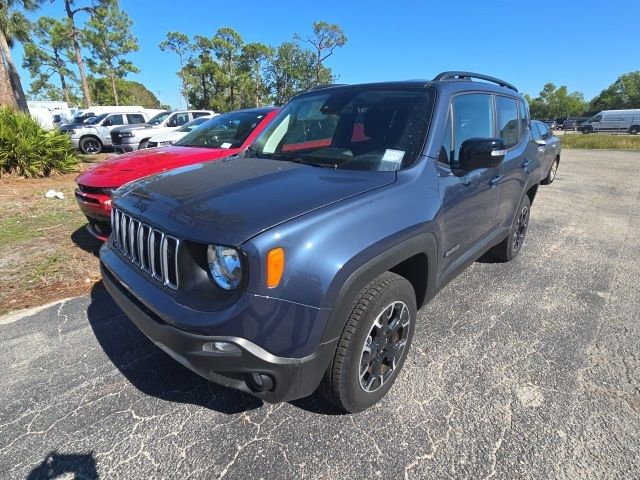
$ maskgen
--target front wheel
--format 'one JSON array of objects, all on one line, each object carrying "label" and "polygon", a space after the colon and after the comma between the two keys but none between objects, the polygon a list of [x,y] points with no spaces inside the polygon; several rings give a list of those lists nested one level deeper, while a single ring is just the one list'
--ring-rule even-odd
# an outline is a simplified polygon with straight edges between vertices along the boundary
[{"label": "front wheel", "polygon": [[636,126],[632,126],[629,130],[629,134],[634,135],[638,134],[640,131],[640,127]]},{"label": "front wheel", "polygon": [[141,150],[147,148],[148,142],[149,139],[145,139],[139,143],[139,145],[138,149]]},{"label": "front wheel", "polygon": [[589,128],[586,127],[582,129],[582,133],[584,134],[588,134],[592,133],[592,130]]},{"label": "front wheel", "polygon": [[97,138],[93,137],[85,137],[80,140],[79,145],[80,150],[84,154],[99,154],[102,150],[102,143]]},{"label": "front wheel", "polygon": [[501,262],[507,262],[512,260],[518,255],[522,248],[528,228],[531,204],[528,196],[525,194],[518,208],[517,215],[508,235],[501,243],[497,245],[490,251],[493,258]]},{"label": "front wheel", "polygon": [[390,272],[385,272],[361,291],[355,302],[338,343],[334,356],[328,367],[320,388],[321,393],[330,401],[343,411],[353,413],[362,411],[372,406],[385,396],[395,381],[406,359],[415,329],[416,309],[416,301],[413,287],[405,278]]}]

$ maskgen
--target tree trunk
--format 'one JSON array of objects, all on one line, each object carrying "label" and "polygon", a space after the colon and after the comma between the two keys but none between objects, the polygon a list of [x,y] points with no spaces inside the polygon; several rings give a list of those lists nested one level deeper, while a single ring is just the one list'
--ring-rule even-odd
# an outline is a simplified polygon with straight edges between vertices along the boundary
[{"label": "tree trunk", "polygon": [[66,12],[70,23],[72,41],[76,57],[76,61],[80,76],[84,99],[87,108],[92,106],[92,102],[85,71],[84,62],[81,53],[78,38],[78,31],[75,26],[74,19],[74,13],[71,8],[70,0],[64,0]]},{"label": "tree trunk", "polygon": [[10,80],[1,55],[0,56],[0,105],[5,106],[9,106],[13,108],[17,107],[13,93]]},{"label": "tree trunk", "polygon": [[65,77],[61,74],[59,74],[62,89],[65,101],[69,107],[70,105],[71,107],[71,103],[70,99],[68,86],[67,86]]},{"label": "tree trunk", "polygon": [[111,81],[114,98],[115,104],[115,106],[119,106],[119,100],[117,92],[116,83],[116,78],[113,74],[111,77]]},{"label": "tree trunk", "polygon": [[19,109],[28,114],[28,107],[25,95],[21,83],[20,78],[12,58],[10,49],[3,31],[0,31],[0,51],[3,56],[13,95],[16,104]]}]

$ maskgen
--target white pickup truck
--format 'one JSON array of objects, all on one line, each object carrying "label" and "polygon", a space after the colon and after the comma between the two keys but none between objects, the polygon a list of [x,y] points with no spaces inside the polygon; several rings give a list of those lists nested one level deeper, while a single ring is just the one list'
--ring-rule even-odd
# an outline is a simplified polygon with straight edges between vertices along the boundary
[{"label": "white pickup truck", "polygon": [[213,116],[216,112],[204,110],[178,110],[176,111],[167,111],[160,113],[151,119],[146,123],[140,125],[119,127],[111,131],[111,138],[115,151],[122,153],[131,152],[140,149],[146,148],[148,142],[150,138],[159,134],[175,130],[192,120],[204,116]]},{"label": "white pickup truck", "polygon": [[75,147],[85,154],[96,154],[101,152],[104,147],[112,147],[112,142],[110,133],[115,128],[122,126],[143,124],[148,120],[149,116],[147,112],[140,111],[138,112],[122,112],[104,113],[91,118],[82,124],[76,125],[67,130]]}]

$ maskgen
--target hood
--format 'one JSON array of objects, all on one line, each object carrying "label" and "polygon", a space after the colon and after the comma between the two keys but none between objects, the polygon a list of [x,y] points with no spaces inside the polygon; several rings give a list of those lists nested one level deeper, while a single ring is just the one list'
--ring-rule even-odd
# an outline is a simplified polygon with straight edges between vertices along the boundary
[{"label": "hood", "polygon": [[211,149],[172,146],[168,147],[145,149],[113,157],[103,162],[96,164],[76,178],[77,183],[88,186],[102,188],[120,187],[126,183],[151,175],[184,166],[219,159],[237,152],[239,150]]},{"label": "hood", "polygon": [[138,130],[145,129],[153,129],[162,127],[162,125],[157,125],[155,126],[144,123],[143,124],[139,124],[123,126],[114,128],[112,131],[116,131],[121,132]]},{"label": "hood", "polygon": [[162,133],[152,136],[149,140],[154,142],[169,141],[176,141],[187,135],[188,132],[180,132],[176,130]]},{"label": "hood", "polygon": [[181,238],[207,243],[239,245],[257,234],[293,218],[340,201],[393,183],[396,179],[396,172],[377,172],[329,169],[283,161],[236,157],[225,160],[188,166],[134,182],[117,191],[114,198],[115,204],[139,219]]}]

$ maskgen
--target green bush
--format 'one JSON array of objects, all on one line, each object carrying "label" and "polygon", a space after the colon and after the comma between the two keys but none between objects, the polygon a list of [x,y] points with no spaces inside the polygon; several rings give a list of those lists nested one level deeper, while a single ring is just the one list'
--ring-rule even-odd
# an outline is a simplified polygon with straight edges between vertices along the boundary
[{"label": "green bush", "polygon": [[563,148],[574,149],[597,149],[620,150],[640,150],[640,135],[632,135],[590,134],[586,135],[581,133],[577,134],[566,134],[561,136]]},{"label": "green bush", "polygon": [[0,177],[4,174],[15,174],[27,177],[40,177],[47,176],[55,172],[62,173],[74,172],[80,162],[68,135],[56,130],[44,130],[30,115],[14,111],[7,107],[1,107],[0,112]]}]

